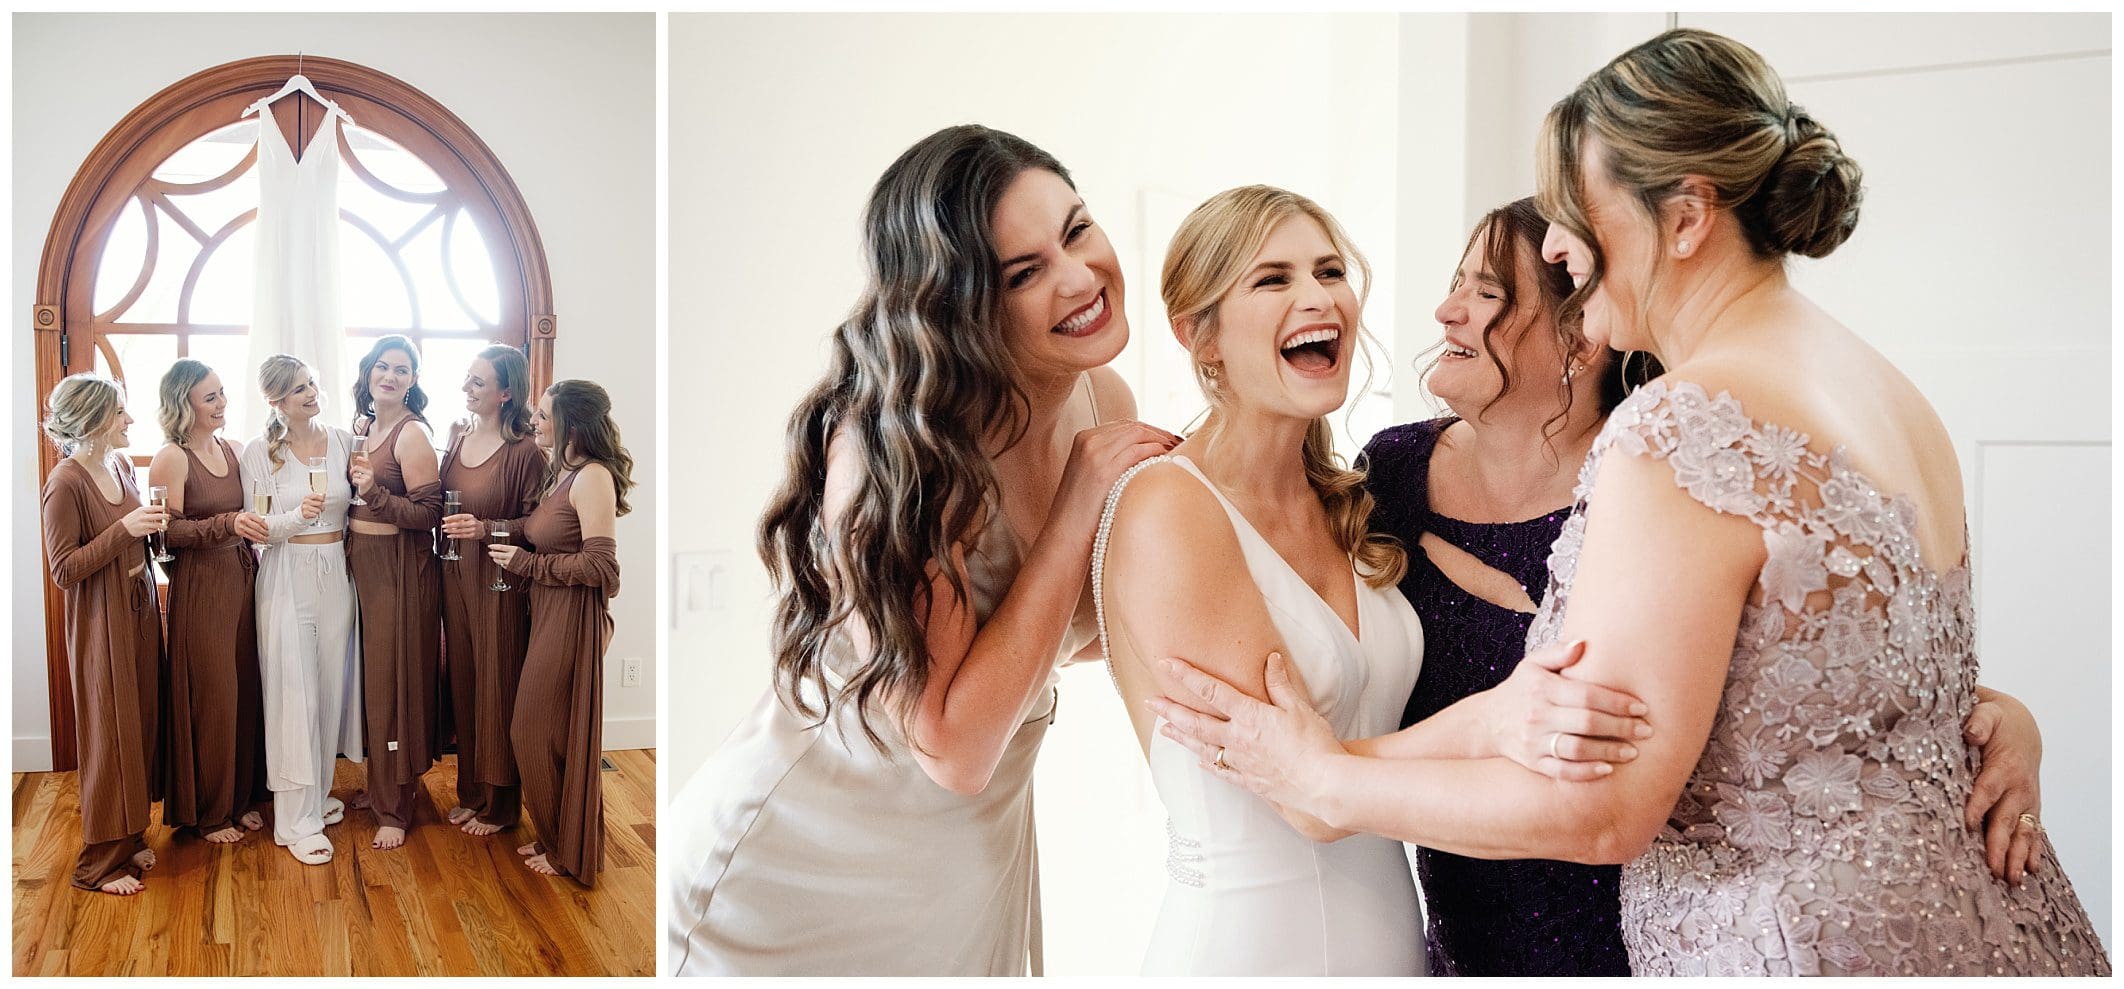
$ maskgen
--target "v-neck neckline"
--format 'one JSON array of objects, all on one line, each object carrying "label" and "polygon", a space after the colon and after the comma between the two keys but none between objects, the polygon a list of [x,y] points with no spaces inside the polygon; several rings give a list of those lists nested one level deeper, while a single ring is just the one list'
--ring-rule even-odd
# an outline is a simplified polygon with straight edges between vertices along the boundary
[{"label": "v-neck neckline", "polygon": [[1353,560],[1348,567],[1351,582],[1354,624],[1344,621],[1341,614],[1276,548],[1208,476],[1186,455],[1168,455],[1171,460],[1185,463],[1187,469],[1206,485],[1224,506],[1228,514],[1246,527],[1248,533],[1264,547],[1268,552],[1310,595],[1314,601],[1334,619],[1334,624],[1348,635],[1351,641],[1361,647],[1363,643],[1362,633],[1364,625],[1362,613],[1363,589]]}]

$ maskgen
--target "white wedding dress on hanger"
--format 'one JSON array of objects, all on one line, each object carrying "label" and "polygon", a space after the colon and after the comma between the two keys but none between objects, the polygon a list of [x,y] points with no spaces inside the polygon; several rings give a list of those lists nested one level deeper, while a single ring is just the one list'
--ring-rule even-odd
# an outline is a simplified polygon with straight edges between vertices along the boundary
[{"label": "white wedding dress on hanger", "polygon": [[[1425,974],[1425,943],[1413,875],[1401,842],[1361,833],[1330,843],[1315,842],[1294,830],[1267,801],[1202,769],[1193,753],[1155,731],[1147,751],[1151,776],[1168,816],[1167,889],[1143,965],[1144,975],[1319,976],[1413,976]],[[1117,481],[1098,532],[1092,566],[1095,594],[1103,593],[1103,561],[1115,509],[1134,475],[1156,464],[1171,464],[1207,486],[1222,505],[1239,541],[1248,571],[1313,705],[1344,741],[1395,732],[1422,661],[1423,633],[1418,616],[1396,587],[1370,587],[1351,566],[1359,618],[1356,633],[1279,554],[1193,462],[1181,455],[1146,460]],[[1100,602],[1102,649],[1114,661],[1104,630],[1104,600]]]},{"label": "white wedding dress on hanger", "polygon": [[340,172],[338,130],[343,114],[332,110],[308,142],[299,160],[289,146],[270,105],[260,108],[257,160],[259,187],[252,325],[249,334],[249,363],[241,372],[246,380],[255,380],[256,370],[269,355],[286,352],[301,359],[312,368],[324,407],[321,422],[344,421],[354,414],[347,404],[352,382],[340,304],[338,177]]}]

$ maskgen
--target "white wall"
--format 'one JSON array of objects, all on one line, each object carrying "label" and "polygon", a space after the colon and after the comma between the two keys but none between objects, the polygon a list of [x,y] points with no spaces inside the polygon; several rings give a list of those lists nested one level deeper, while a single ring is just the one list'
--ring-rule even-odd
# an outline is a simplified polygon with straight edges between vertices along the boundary
[{"label": "white wall", "polygon": [[[466,122],[505,164],[529,205],[548,255],[559,325],[555,376],[597,380],[614,395],[616,417],[637,464],[634,512],[618,523],[623,592],[612,604],[617,628],[607,660],[605,702],[607,748],[655,745],[655,486],[655,402],[660,379],[651,356],[654,327],[655,28],[653,15],[426,14],[132,14],[99,15],[20,14],[14,17],[13,120],[13,377],[8,417],[12,522],[14,768],[19,771],[50,767],[37,507],[37,433],[28,420],[35,383],[33,342],[27,325],[44,238],[61,196],[89,151],[125,114],[162,88],[201,69],[242,58],[299,52],[359,62],[395,76],[435,97]],[[631,656],[646,661],[642,687],[620,688],[620,661]]]},{"label": "white wall", "polygon": [[[1367,319],[1382,335],[1396,324],[1392,269],[1395,247],[1396,20],[1390,16],[673,16],[670,21],[672,366],[703,369],[692,417],[685,394],[674,402],[675,448],[705,453],[675,458],[673,481],[698,510],[672,517],[671,536],[680,593],[702,607],[679,609],[669,668],[674,697],[692,713],[670,724],[668,781],[679,786],[768,686],[769,585],[752,549],[755,525],[784,462],[782,426],[795,401],[823,370],[824,343],[862,284],[857,219],[870,185],[901,150],[939,127],[975,121],[1014,132],[1052,152],[1072,170],[1087,203],[1114,243],[1128,281],[1132,345],[1116,364],[1145,397],[1144,418],[1177,428],[1200,403],[1197,392],[1155,402],[1171,379],[1158,373],[1161,357],[1179,352],[1156,305],[1156,267],[1179,216],[1217,190],[1254,181],[1282,185],[1315,198],[1339,217],[1380,268]],[[1045,747],[1038,782],[1049,973],[1135,971],[1163,885],[1164,821],[1118,701],[1101,670],[1081,667],[1065,675],[1060,719]],[[716,590],[682,583],[694,564],[718,568]],[[708,283],[743,289],[704,295]]]}]

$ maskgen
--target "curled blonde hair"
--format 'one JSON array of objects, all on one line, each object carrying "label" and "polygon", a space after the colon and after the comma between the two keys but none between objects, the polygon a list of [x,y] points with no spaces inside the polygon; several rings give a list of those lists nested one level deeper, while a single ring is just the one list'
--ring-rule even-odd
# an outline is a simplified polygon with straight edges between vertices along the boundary
[{"label": "curled blonde hair", "polygon": [[186,442],[197,419],[190,399],[190,391],[212,373],[212,368],[200,361],[189,358],[179,358],[159,381],[158,423],[167,442],[182,447]]},{"label": "curled blonde hair", "polygon": [[274,354],[261,363],[259,371],[259,383],[262,396],[274,406],[264,431],[268,457],[275,470],[283,465],[283,454],[289,443],[289,426],[285,415],[276,405],[302,384],[303,379],[309,372],[308,366],[299,358],[286,354]]},{"label": "curled blonde hair", "polygon": [[78,446],[108,429],[112,418],[122,412],[125,401],[122,383],[100,372],[82,372],[63,378],[47,397],[48,415],[41,424],[42,431],[59,449],[62,455],[71,456]]},{"label": "curled blonde hair", "polygon": [[[1161,296],[1170,319],[1190,319],[1194,326],[1188,342],[1197,381],[1213,412],[1202,428],[1213,439],[1221,419],[1215,414],[1229,399],[1201,357],[1220,335],[1218,312],[1222,300],[1244,275],[1273,230],[1283,221],[1300,216],[1317,222],[1337,252],[1361,273],[1360,304],[1369,294],[1371,267],[1333,216],[1309,198],[1279,188],[1255,185],[1226,190],[1200,205],[1183,221],[1170,244],[1161,273]],[[1365,486],[1365,473],[1351,468],[1334,451],[1331,425],[1325,416],[1309,424],[1303,446],[1303,461],[1308,480],[1324,507],[1337,545],[1362,564],[1367,584],[1384,588],[1398,582],[1407,565],[1405,549],[1391,536],[1369,530],[1374,500]],[[1367,347],[1375,345],[1360,319],[1352,329],[1353,342]]]}]

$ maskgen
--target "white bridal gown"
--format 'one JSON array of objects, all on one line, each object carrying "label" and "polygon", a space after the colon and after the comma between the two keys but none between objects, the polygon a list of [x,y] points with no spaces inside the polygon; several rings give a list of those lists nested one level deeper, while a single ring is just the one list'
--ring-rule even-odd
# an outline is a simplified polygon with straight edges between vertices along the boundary
[{"label": "white bridal gown", "polygon": [[[1290,827],[1268,802],[1203,770],[1189,751],[1161,734],[1153,734],[1148,754],[1151,776],[1168,813],[1167,890],[1142,969],[1148,975],[1412,976],[1424,973],[1424,944],[1415,883],[1401,842],[1362,833],[1330,843],[1313,842]],[[1397,588],[1365,585],[1352,565],[1358,608],[1358,636],[1189,460],[1173,455],[1144,462],[1117,481],[1095,546],[1105,547],[1114,507],[1137,472],[1168,461],[1207,485],[1228,514],[1254,582],[1315,706],[1341,739],[1368,737],[1395,731],[1421,665],[1422,631],[1418,617]],[[1104,556],[1094,553],[1095,587]]]}]

